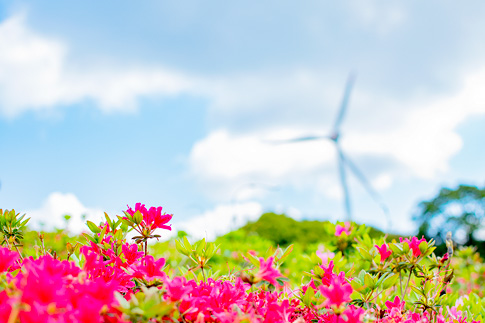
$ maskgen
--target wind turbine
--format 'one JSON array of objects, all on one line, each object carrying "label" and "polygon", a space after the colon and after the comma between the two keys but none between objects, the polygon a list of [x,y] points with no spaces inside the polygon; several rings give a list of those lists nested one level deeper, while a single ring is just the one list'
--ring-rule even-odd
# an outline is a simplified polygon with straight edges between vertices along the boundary
[{"label": "wind turbine", "polygon": [[388,207],[385,205],[380,196],[354,162],[353,162],[345,155],[339,142],[340,136],[340,128],[346,113],[351,93],[355,80],[355,74],[350,74],[348,78],[338,114],[333,126],[332,130],[329,135],[323,136],[306,136],[283,140],[271,141],[269,142],[274,144],[291,143],[296,143],[305,141],[324,140],[330,140],[334,143],[337,153],[337,157],[340,181],[344,198],[344,206],[347,220],[352,220],[352,215],[350,196],[347,180],[347,170],[351,172],[363,186],[366,191],[379,206],[387,218],[389,230],[390,228],[390,215]]}]

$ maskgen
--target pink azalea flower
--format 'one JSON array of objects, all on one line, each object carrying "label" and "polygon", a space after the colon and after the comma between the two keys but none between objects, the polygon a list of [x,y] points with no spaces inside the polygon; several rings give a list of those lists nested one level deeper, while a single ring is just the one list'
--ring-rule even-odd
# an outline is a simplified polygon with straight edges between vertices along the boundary
[{"label": "pink azalea flower", "polygon": [[154,257],[150,255],[146,255],[148,256],[142,258],[138,266],[135,267],[135,271],[133,275],[134,277],[142,279],[149,281],[156,279],[162,279],[166,277],[166,273],[162,270],[165,265],[165,259],[161,258],[155,261]]},{"label": "pink azalea flower", "polygon": [[345,232],[347,236],[348,235],[349,235],[351,231],[351,227],[350,222],[345,222],[344,226],[337,224],[335,228],[335,236],[341,236],[341,234]]},{"label": "pink azalea flower", "polygon": [[387,300],[385,304],[389,310],[396,309],[400,312],[404,309],[405,302],[400,300],[399,296],[395,296],[394,301],[392,302]]},{"label": "pink azalea flower", "polygon": [[451,309],[448,305],[447,307],[449,315],[453,320],[457,320],[457,321],[461,322],[463,317],[463,312],[458,310],[457,309],[455,306],[451,307]]},{"label": "pink azalea flower", "polygon": [[344,303],[348,302],[351,300],[350,296],[353,291],[353,289],[351,285],[345,281],[343,281],[342,277],[334,276],[331,281],[329,286],[320,285],[319,289],[322,295],[327,298],[323,305],[328,306],[334,306],[338,307]]},{"label": "pink azalea flower", "polygon": [[171,226],[165,224],[171,220],[173,216],[172,214],[162,214],[162,207],[151,207],[147,210],[145,204],[137,203],[135,205],[135,210],[134,210],[128,206],[127,213],[134,215],[136,211],[140,211],[143,216],[143,224],[153,230],[157,228],[163,228],[161,229],[171,230]]},{"label": "pink azalea flower", "polygon": [[125,256],[127,264],[130,265],[134,263],[136,261],[143,257],[144,253],[143,251],[138,251],[138,246],[135,244],[129,244],[127,243],[122,245],[122,251],[124,256]]},{"label": "pink azalea flower", "polygon": [[237,323],[242,321],[237,317],[239,316],[237,312],[221,312],[213,315],[218,319],[218,322],[223,323]]},{"label": "pink azalea flower", "polygon": [[289,317],[291,314],[291,309],[289,301],[286,299],[279,304],[276,302],[272,302],[268,305],[264,322],[265,323],[279,322],[284,323],[289,322]]},{"label": "pink azalea flower", "polygon": [[328,265],[329,266],[320,265],[320,267],[324,270],[324,274],[322,277],[322,284],[326,286],[329,286],[331,282],[332,277],[336,276],[335,275],[335,273],[333,271],[334,267],[334,263],[332,259]]},{"label": "pink azalea flower", "polygon": [[267,261],[263,260],[265,259],[261,257],[259,259],[260,263],[260,267],[258,273],[256,273],[255,278],[256,281],[266,280],[267,281],[274,285],[277,285],[276,278],[282,276],[280,272],[276,269],[272,267],[272,266],[274,259],[273,257],[269,257]]},{"label": "pink azalea flower", "polygon": [[400,237],[400,242],[403,243],[403,242],[407,243],[409,247],[412,251],[414,257],[417,257],[422,254],[419,248],[419,244],[422,242],[426,242],[427,241],[423,238],[418,240],[418,238],[416,237],[412,237],[410,241],[408,238],[404,239]]},{"label": "pink azalea flower", "polygon": [[441,258],[440,263],[442,264],[446,262],[449,258],[448,253],[445,253],[443,257]]},{"label": "pink azalea flower", "polygon": [[375,246],[379,252],[381,257],[381,262],[384,262],[392,253],[392,252],[385,243],[381,246],[375,245]]},{"label": "pink azalea flower", "polygon": [[186,278],[177,276],[171,280],[166,278],[164,282],[164,286],[167,292],[165,298],[171,301],[178,301],[182,299],[192,291],[193,287],[187,283]]},{"label": "pink azalea flower", "polygon": [[361,323],[365,312],[366,311],[362,308],[357,308],[353,305],[350,305],[343,313],[343,315],[347,317],[346,323]]},{"label": "pink azalea flower", "polygon": [[12,309],[12,304],[10,303],[14,303],[14,299],[10,299],[6,292],[7,291],[1,291],[0,294],[0,322],[8,322],[9,317]]},{"label": "pink azalea flower", "polygon": [[15,252],[9,250],[8,248],[0,247],[0,272],[4,272],[9,270],[9,268],[15,264],[15,262],[19,257],[19,255]]}]

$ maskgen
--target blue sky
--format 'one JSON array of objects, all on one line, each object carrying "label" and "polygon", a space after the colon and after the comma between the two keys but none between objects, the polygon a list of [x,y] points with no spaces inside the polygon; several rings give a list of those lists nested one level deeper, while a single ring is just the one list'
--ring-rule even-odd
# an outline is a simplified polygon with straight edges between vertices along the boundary
[{"label": "blue sky", "polygon": [[[297,4],[289,1],[206,2],[144,1],[90,1],[76,2],[4,1],[0,6],[0,148],[1,207],[29,213],[35,223],[62,225],[61,215],[69,211],[75,218],[70,228],[77,231],[82,225],[79,214],[85,213],[95,221],[104,210],[113,216],[136,202],[162,207],[174,216],[174,227],[210,237],[257,217],[264,211],[286,212],[297,218],[342,220],[344,216],[334,146],[326,141],[286,145],[269,145],[265,140],[290,138],[298,135],[330,133],[348,74],[356,70],[357,78],[342,130],[341,143],[346,153],[364,172],[392,211],[392,231],[411,233],[414,229],[411,218],[418,202],[434,195],[442,185],[454,186],[460,183],[483,185],[485,154],[483,148],[485,113],[485,22],[481,17],[485,4],[476,0],[467,6],[451,1],[352,1],[332,2],[311,1]],[[355,220],[387,229],[382,213],[354,178],[349,183]]]}]

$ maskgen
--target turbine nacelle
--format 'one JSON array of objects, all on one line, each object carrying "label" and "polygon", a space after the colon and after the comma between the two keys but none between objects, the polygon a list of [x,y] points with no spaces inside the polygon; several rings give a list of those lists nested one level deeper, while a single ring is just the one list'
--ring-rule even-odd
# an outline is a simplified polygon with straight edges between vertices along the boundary
[{"label": "turbine nacelle", "polygon": [[336,143],[338,142],[340,135],[339,133],[334,133],[332,134],[331,134],[328,138]]}]

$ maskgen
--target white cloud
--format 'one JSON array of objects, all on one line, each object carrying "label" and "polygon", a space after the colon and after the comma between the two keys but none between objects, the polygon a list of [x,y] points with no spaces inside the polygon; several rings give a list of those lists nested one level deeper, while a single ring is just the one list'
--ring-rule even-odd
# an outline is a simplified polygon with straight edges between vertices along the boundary
[{"label": "white cloud", "polygon": [[392,186],[392,175],[386,173],[382,173],[384,174],[381,174],[374,179],[372,183],[373,187],[377,189],[378,190],[384,190]]},{"label": "white cloud", "polygon": [[386,131],[377,129],[366,133],[349,133],[344,140],[345,148],[357,154],[372,154],[380,156],[390,156],[410,170],[417,176],[423,178],[434,178],[437,174],[446,172],[449,168],[449,161],[462,147],[462,140],[456,131],[457,126],[474,115],[485,114],[485,93],[483,89],[485,85],[485,68],[464,76],[461,89],[455,93],[431,100],[423,104],[419,102],[390,103],[398,107],[399,111],[414,109],[402,117],[400,123],[394,123],[394,127]]},{"label": "white cloud", "polygon": [[41,110],[52,109],[59,105],[68,105],[91,99],[101,109],[106,112],[119,111],[134,111],[137,107],[137,100],[142,96],[155,95],[160,96],[187,93],[208,98],[212,109],[219,114],[240,112],[246,114],[251,111],[266,110],[270,107],[275,111],[291,111],[291,107],[299,106],[298,112],[293,111],[293,116],[300,115],[305,111],[314,110],[314,106],[322,106],[338,98],[333,94],[338,92],[335,84],[327,82],[325,92],[321,91],[325,79],[302,68],[282,73],[276,71],[204,77],[184,73],[153,64],[109,63],[92,61],[87,64],[76,63],[69,50],[68,44],[63,41],[37,33],[29,28],[24,14],[17,14],[0,23],[0,113],[8,117],[15,117],[29,110]]},{"label": "white cloud", "polygon": [[129,111],[135,109],[137,96],[154,94],[171,95],[177,94],[191,87],[189,80],[180,73],[176,73],[160,67],[118,66],[94,65],[79,67],[69,61],[69,54],[68,47],[61,41],[40,35],[29,29],[26,25],[24,15],[16,15],[0,23],[0,108],[2,113],[9,117],[14,117],[29,109],[35,110],[52,108],[60,104],[72,104],[86,99],[95,101],[103,111],[122,110]]},{"label": "white cloud", "polygon": [[305,68],[298,68],[288,71],[268,71],[248,72],[231,75],[222,75],[202,76],[189,74],[155,64],[134,64],[123,62],[110,62],[91,60],[89,64],[76,62],[65,41],[38,33],[28,27],[25,14],[17,14],[0,23],[0,113],[8,117],[15,117],[29,110],[41,110],[52,109],[59,105],[70,105],[86,100],[93,100],[97,106],[105,112],[120,111],[135,111],[139,97],[153,95],[162,96],[186,93],[207,98],[212,111],[220,116],[228,113],[230,118],[235,114],[246,115],[252,112],[260,112],[285,116],[289,115],[291,119],[308,114],[304,112],[319,110],[325,115],[327,110],[319,108],[330,105],[335,107],[340,95],[340,83],[331,82],[328,70],[324,77]]},{"label": "white cloud", "polygon": [[402,3],[393,1],[360,0],[353,0],[347,4],[350,10],[353,14],[353,18],[357,18],[357,21],[363,26],[370,29],[373,29],[382,34],[388,34],[407,20],[407,13]]},{"label": "white cloud", "polygon": [[215,76],[200,82],[198,91],[207,95],[212,99],[212,105],[218,111],[231,110],[231,111],[243,109],[247,112],[256,112],[261,109],[275,108],[282,113],[290,107],[300,112],[316,109],[320,110],[330,102],[340,99],[342,84],[334,82],[336,78],[330,77],[328,70],[323,76],[307,68],[299,67],[294,69],[276,70],[260,70],[256,73],[248,72],[232,75]]},{"label": "white cloud", "polygon": [[174,230],[182,230],[187,232],[193,237],[197,239],[207,238],[209,240],[213,240],[216,236],[221,235],[245,225],[249,221],[254,221],[258,219],[263,212],[263,208],[259,203],[253,202],[246,202],[244,203],[222,205],[218,205],[214,209],[204,212],[204,213],[182,222],[176,222],[172,225]]},{"label": "white cloud", "polygon": [[[47,198],[40,208],[26,211],[27,216],[32,218],[28,224],[32,226],[36,229],[41,229],[41,223],[43,223],[42,229],[47,230],[55,228],[66,228],[66,223],[63,216],[70,215],[71,217],[68,228],[70,232],[76,233],[80,233],[87,230],[85,222],[87,219],[97,223],[104,220],[104,211],[96,208],[91,208],[84,206],[74,194],[68,193],[52,192]],[[82,219],[84,215],[86,219]]]},{"label": "white cloud", "polygon": [[[225,130],[217,130],[194,145],[189,158],[191,172],[199,179],[205,182],[217,183],[211,187],[216,191],[212,192],[221,199],[234,199],[233,195],[241,185],[254,182],[266,182],[276,186],[289,184],[299,186],[308,181],[313,182],[312,178],[306,176],[318,170],[327,172],[335,167],[335,150],[332,143],[328,141],[308,142],[297,144],[286,144],[276,145],[262,141],[265,136],[254,133],[242,135],[234,135]],[[259,192],[264,191],[261,187]]]},{"label": "white cloud", "polygon": [[[388,120],[384,120],[373,106],[373,101],[379,101],[378,96],[371,93],[362,93],[370,114],[358,120],[350,118],[345,126],[345,133],[341,140],[344,150],[356,159],[358,165],[364,159],[387,160],[388,166],[372,166],[362,170],[376,186],[380,190],[388,188],[397,177],[410,176],[427,179],[431,179],[447,172],[449,168],[449,161],[462,148],[462,140],[456,132],[457,126],[473,115],[485,113],[485,94],[482,90],[485,85],[485,70],[480,70],[463,78],[462,87],[456,93],[436,98],[424,100],[411,99],[406,102],[397,102],[389,99],[385,108],[396,112]],[[191,170],[203,183],[217,183],[219,189],[212,192],[219,197],[224,197],[224,191],[243,181],[259,181],[281,185],[290,185],[314,188],[316,184],[327,196],[337,198],[341,196],[338,180],[335,148],[331,142],[327,140],[277,145],[266,143],[265,139],[284,139],[305,134],[316,128],[312,125],[305,129],[299,122],[293,127],[268,126],[265,130],[251,130],[236,134],[224,129],[215,130],[193,146],[189,159]],[[367,128],[361,125],[372,118],[380,120]],[[357,112],[361,112],[365,107],[360,106]]]},{"label": "white cloud", "polygon": [[208,137],[194,145],[191,155],[195,172],[205,171],[205,176],[217,179],[232,180],[239,177],[245,177],[253,175],[263,175],[267,178],[272,179],[280,177],[289,173],[309,170],[313,170],[321,165],[334,160],[335,152],[331,143],[327,141],[317,142],[308,142],[297,144],[276,144],[267,143],[262,140],[264,137],[253,134],[238,136],[229,134],[227,130],[219,130],[211,133]]}]

